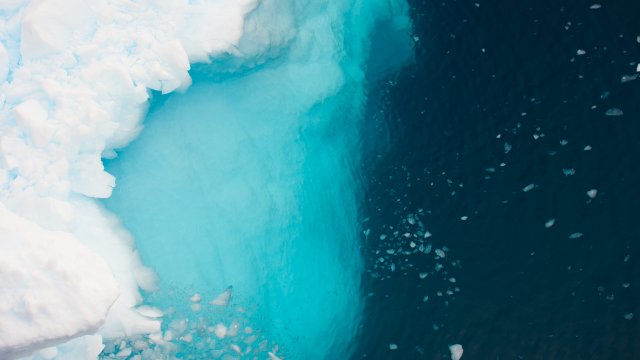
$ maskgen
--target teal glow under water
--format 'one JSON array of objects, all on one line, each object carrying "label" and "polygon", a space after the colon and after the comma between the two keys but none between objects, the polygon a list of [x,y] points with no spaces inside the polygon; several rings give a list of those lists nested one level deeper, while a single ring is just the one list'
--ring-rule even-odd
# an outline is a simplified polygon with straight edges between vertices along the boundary
[{"label": "teal glow under water", "polygon": [[[202,66],[192,73],[194,84],[185,94],[166,97],[152,103],[142,135],[105,168],[117,177],[117,189],[104,204],[121,218],[125,227],[132,233],[144,263],[158,273],[160,291],[147,297],[147,302],[164,309],[171,307],[176,311],[165,319],[193,318],[188,297],[197,292],[203,295],[203,311],[213,323],[240,317],[269,341],[269,351],[276,343],[287,358],[319,359],[345,353],[356,332],[361,309],[360,278],[363,270],[359,242],[359,142],[365,93],[365,65],[375,18],[385,19],[383,30],[409,28],[401,8],[394,9],[373,2],[367,5],[335,5],[298,12],[297,39],[281,50],[281,56],[256,68],[223,76],[212,76],[212,67]],[[209,310],[208,302],[228,286],[234,286],[230,311]],[[198,354],[197,345],[182,353]]]}]

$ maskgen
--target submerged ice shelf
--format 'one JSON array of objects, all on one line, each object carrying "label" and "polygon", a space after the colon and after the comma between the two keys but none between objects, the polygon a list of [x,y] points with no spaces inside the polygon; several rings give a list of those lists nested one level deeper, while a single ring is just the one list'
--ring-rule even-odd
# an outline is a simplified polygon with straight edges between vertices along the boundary
[{"label": "submerged ice shelf", "polygon": [[[366,72],[370,38],[375,28],[406,34],[409,26],[404,1],[336,2],[325,4],[281,0],[210,2],[191,1],[157,2],[40,0],[11,2],[0,7],[2,34],[0,38],[0,75],[2,79],[0,194],[2,216],[0,235],[12,241],[3,244],[0,301],[0,358],[32,355],[33,359],[85,359],[112,354],[124,358],[168,356],[195,357],[211,349],[235,356],[285,354],[287,358],[326,358],[330,353],[344,356],[357,328],[360,311],[359,277],[362,270],[358,242],[358,150],[366,92]],[[107,164],[105,172],[100,158],[111,158],[139,134],[151,89],[164,93],[186,89],[191,84],[190,63],[200,63],[191,72],[195,83],[184,95],[172,95],[153,102],[141,137]],[[234,290],[227,307],[208,303],[230,284]],[[222,342],[227,334],[238,336],[242,325],[244,343]],[[162,308],[164,315],[150,308],[139,308],[142,303]],[[119,219],[94,198],[102,198]],[[191,326],[214,336],[187,331]],[[70,304],[76,304],[74,316],[67,315]],[[72,255],[83,259],[73,264],[67,257]],[[195,293],[201,294],[203,301],[192,301]]]}]

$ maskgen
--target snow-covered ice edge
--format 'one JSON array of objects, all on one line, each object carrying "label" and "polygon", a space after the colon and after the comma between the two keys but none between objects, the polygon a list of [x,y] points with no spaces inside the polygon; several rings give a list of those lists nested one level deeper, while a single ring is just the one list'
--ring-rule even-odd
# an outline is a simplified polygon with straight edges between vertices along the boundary
[{"label": "snow-covered ice edge", "polygon": [[124,147],[139,133],[148,102],[150,89],[165,93],[187,89],[191,82],[188,72],[191,63],[205,61],[211,56],[234,52],[243,34],[244,18],[257,4],[251,0],[186,1],[74,0],[1,0],[0,5],[0,244],[0,358],[8,359],[26,356],[38,351],[42,359],[66,354],[78,358],[96,358],[102,348],[102,337],[117,337],[159,331],[160,321],[138,314],[134,308],[142,300],[138,289],[153,290],[155,281],[153,273],[142,265],[129,236],[118,224],[118,220],[101,208],[95,199],[110,197],[116,179],[104,171],[101,158],[115,156],[114,149]]}]

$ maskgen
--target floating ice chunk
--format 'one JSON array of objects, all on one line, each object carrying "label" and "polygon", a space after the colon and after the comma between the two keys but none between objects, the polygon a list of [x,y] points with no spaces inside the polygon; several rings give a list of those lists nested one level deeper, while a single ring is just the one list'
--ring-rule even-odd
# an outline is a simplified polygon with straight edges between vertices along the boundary
[{"label": "floating ice chunk", "polygon": [[583,234],[579,232],[576,232],[569,235],[570,240],[571,239],[577,239],[582,237],[583,235]]},{"label": "floating ice chunk", "polygon": [[227,332],[227,328],[224,324],[220,323],[219,323],[214,327],[213,331],[215,335],[216,336],[220,339],[222,339],[226,336]]},{"label": "floating ice chunk", "polygon": [[440,258],[445,258],[446,255],[444,251],[440,249],[436,249],[435,251],[436,255]]},{"label": "floating ice chunk", "polygon": [[463,355],[463,347],[459,344],[453,344],[455,345],[450,345],[449,348],[451,355],[451,360],[460,360]]},{"label": "floating ice chunk", "polygon": [[592,150],[592,147],[590,145],[586,145],[583,149],[583,151],[588,151]]},{"label": "floating ice chunk", "polygon": [[574,168],[563,168],[562,171],[565,176],[570,176],[575,175],[575,171],[576,172]]},{"label": "floating ice chunk", "polygon": [[628,313],[624,315],[624,319],[628,320],[632,320],[634,318],[634,314],[632,313]]},{"label": "floating ice chunk", "polygon": [[606,116],[621,116],[624,114],[622,110],[618,108],[609,108],[605,113]]},{"label": "floating ice chunk", "polygon": [[268,352],[269,359],[272,360],[283,360],[277,356],[276,355],[276,354],[272,352]]},{"label": "floating ice chunk", "polygon": [[599,4],[595,3],[597,4],[592,4],[589,8],[593,10],[598,9],[602,8],[601,7],[601,4]]},{"label": "floating ice chunk", "polygon": [[593,199],[597,196],[598,190],[596,189],[591,189],[587,191],[586,195],[592,199]]},{"label": "floating ice chunk", "polygon": [[228,288],[219,295],[213,300],[210,302],[212,305],[219,306],[226,306],[228,305],[232,295],[232,286],[229,286]]},{"label": "floating ice chunk", "polygon": [[392,350],[397,350],[398,348],[397,344],[393,343],[390,343],[389,345],[389,349]]},{"label": "floating ice chunk", "polygon": [[194,294],[194,295],[190,297],[190,301],[196,303],[201,301],[201,295],[198,293]]},{"label": "floating ice chunk", "polygon": [[551,228],[555,223],[555,218],[552,218],[545,222],[545,228]]},{"label": "floating ice chunk", "polygon": [[126,358],[130,356],[132,352],[132,349],[128,347],[126,347],[122,349],[117,353],[115,355],[116,357],[121,358]]},{"label": "floating ice chunk", "polygon": [[524,192],[528,192],[532,190],[533,188],[534,190],[535,184],[532,183],[526,186],[521,190]]},{"label": "floating ice chunk", "polygon": [[576,55],[582,55],[586,54],[586,51],[582,49],[578,49],[576,53],[578,54]]},{"label": "floating ice chunk", "polygon": [[461,219],[460,220],[464,221],[468,220],[468,216],[463,216],[459,218]]},{"label": "floating ice chunk", "polygon": [[622,76],[620,81],[623,83],[624,83],[636,80],[639,76],[640,74],[635,73],[637,74],[628,75],[624,75]]},{"label": "floating ice chunk", "polygon": [[135,307],[135,311],[144,316],[150,318],[160,318],[163,316],[163,312],[159,309],[154,307],[148,306],[140,306],[136,308]]},{"label": "floating ice chunk", "polygon": [[419,273],[419,278],[422,279],[426,278],[428,275],[428,273],[426,272],[423,272]]}]

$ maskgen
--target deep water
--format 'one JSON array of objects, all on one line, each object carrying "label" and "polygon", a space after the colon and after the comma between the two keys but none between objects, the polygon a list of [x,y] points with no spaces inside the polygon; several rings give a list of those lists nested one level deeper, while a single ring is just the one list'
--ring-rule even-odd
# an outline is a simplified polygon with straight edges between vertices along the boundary
[{"label": "deep water", "polygon": [[[635,74],[640,57],[639,1],[603,1],[600,8],[589,9],[596,1],[428,1],[411,1],[417,60],[399,74],[378,82],[370,101],[369,162],[365,163],[367,207],[362,229],[366,231],[364,291],[368,296],[355,359],[449,359],[448,345],[458,343],[464,346],[464,359],[631,359],[640,357],[639,307],[640,237],[638,208],[640,176],[640,80],[621,82],[622,76]],[[433,250],[414,252],[411,244],[431,243]],[[623,116],[604,115],[611,108],[621,109]],[[444,259],[435,254],[435,248],[447,248]],[[594,199],[586,192],[597,189]]]}]

